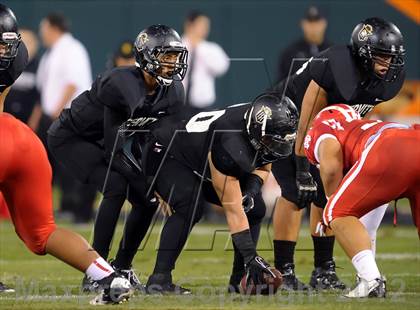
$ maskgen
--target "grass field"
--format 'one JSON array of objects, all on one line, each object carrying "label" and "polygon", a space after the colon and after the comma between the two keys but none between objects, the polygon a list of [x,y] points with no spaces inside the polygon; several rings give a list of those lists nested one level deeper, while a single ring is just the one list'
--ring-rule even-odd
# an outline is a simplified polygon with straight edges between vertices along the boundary
[{"label": "grass field", "polygon": [[[387,276],[389,293],[385,300],[349,300],[342,298],[338,292],[301,294],[281,292],[273,296],[252,296],[229,295],[225,293],[232,260],[231,244],[224,226],[198,224],[194,230],[188,243],[178,262],[174,277],[176,282],[193,290],[193,296],[163,297],[136,295],[128,303],[108,308],[142,309],[280,309],[420,309],[420,245],[415,227],[381,227],[378,240],[378,264],[383,273]],[[51,257],[42,257],[31,254],[15,234],[12,225],[4,221],[0,225],[0,280],[16,288],[16,293],[0,295],[0,309],[83,309],[92,308],[87,303],[94,295],[84,295],[78,290],[83,275]],[[153,268],[157,237],[161,227],[159,223],[154,228],[143,249],[138,253],[134,265],[144,282]],[[312,245],[307,229],[302,229],[295,260],[297,267],[296,272],[304,282],[308,282],[312,266]],[[354,271],[349,261],[337,244],[335,254],[338,274],[346,284],[351,285],[354,280]],[[270,249],[270,231],[264,226],[259,247],[259,253],[272,263],[273,255]],[[89,240],[91,227],[72,227],[64,225],[81,233]],[[118,236],[121,232],[121,226],[118,227]]]}]

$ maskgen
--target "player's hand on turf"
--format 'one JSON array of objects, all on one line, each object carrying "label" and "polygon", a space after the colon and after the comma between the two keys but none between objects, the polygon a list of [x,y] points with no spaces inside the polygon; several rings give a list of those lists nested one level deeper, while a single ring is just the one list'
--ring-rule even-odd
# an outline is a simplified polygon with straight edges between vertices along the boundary
[{"label": "player's hand on turf", "polygon": [[254,208],[254,199],[251,195],[245,194],[242,198],[242,205],[245,213],[247,213]]},{"label": "player's hand on turf", "polygon": [[317,193],[317,185],[309,171],[310,164],[306,157],[296,156],[296,182],[298,193],[297,201],[299,210],[308,207],[313,200],[315,200]]},{"label": "player's hand on turf", "polygon": [[264,285],[267,283],[264,279],[264,274],[267,274],[273,277],[275,277],[274,273],[270,270],[270,266],[262,257],[257,255],[250,261],[245,265],[246,271],[247,281],[247,285],[250,285],[252,279],[253,284],[256,285]]}]

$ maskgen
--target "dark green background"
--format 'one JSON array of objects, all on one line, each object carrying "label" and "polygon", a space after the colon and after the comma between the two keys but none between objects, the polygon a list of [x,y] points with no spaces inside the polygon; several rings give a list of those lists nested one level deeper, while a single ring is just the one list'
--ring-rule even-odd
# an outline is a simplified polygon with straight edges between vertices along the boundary
[{"label": "dark green background", "polygon": [[104,70],[107,58],[121,40],[135,37],[138,32],[150,24],[159,23],[167,24],[175,28],[181,35],[184,16],[190,9],[199,9],[209,15],[212,21],[210,39],[221,44],[231,58],[249,57],[264,58],[269,73],[268,77],[262,61],[246,62],[232,62],[229,72],[222,78],[218,80],[218,106],[249,100],[270,85],[270,80],[275,80],[278,52],[301,35],[299,21],[306,7],[310,4],[317,4],[326,12],[329,22],[327,34],[329,39],[335,43],[346,44],[354,25],[366,17],[379,16],[388,19],[398,25],[404,36],[407,53],[406,61],[409,79],[420,79],[420,59],[419,26],[383,1],[378,0],[352,1],[339,0],[329,1],[298,1],[214,0],[188,1],[166,0],[144,1],[86,0],[57,0],[53,1],[39,0],[15,0],[2,2],[14,10],[20,24],[37,29],[41,18],[51,11],[62,11],[72,20],[72,32],[88,49],[95,75]]}]

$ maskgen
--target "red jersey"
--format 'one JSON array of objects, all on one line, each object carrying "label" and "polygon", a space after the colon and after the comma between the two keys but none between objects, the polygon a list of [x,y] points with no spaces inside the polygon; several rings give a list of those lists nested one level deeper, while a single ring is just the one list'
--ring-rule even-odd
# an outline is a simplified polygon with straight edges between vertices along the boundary
[{"label": "red jersey", "polygon": [[334,138],[341,144],[343,155],[343,168],[345,173],[357,162],[365,148],[384,130],[391,128],[403,128],[407,130],[408,126],[402,124],[389,122],[384,122],[376,120],[353,120],[349,122],[343,119],[337,120],[333,118],[319,118],[314,120],[313,127],[309,130],[304,142],[305,153],[309,161],[313,164],[319,164],[318,150],[321,142],[327,138]]}]

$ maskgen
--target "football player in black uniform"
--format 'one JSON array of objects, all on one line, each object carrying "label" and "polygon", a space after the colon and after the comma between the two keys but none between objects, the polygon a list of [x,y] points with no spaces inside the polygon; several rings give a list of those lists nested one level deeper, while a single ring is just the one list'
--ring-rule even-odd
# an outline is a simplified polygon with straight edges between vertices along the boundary
[{"label": "football player in black uniform", "polygon": [[[118,136],[120,126],[130,118],[134,123],[148,124],[165,115],[175,113],[184,103],[184,89],[181,82],[186,73],[188,53],[176,31],[164,25],[153,25],[140,32],[135,42],[136,65],[111,69],[98,77],[94,82],[91,89],[83,93],[73,100],[70,108],[64,110],[48,131],[48,144],[52,154],[62,164],[77,178],[82,182],[93,185],[104,194],[95,223],[93,247],[106,259],[120,212],[127,195],[132,205],[132,209],[127,221],[139,220],[134,227],[136,231],[123,238],[123,249],[112,265],[128,277],[134,286],[139,286],[138,279],[130,268],[122,268],[126,261],[130,262],[147,230],[158,204],[154,197],[145,197],[145,182],[139,162],[128,155],[122,147],[124,139]],[[111,169],[107,169],[111,161]]]},{"label": "football player in black uniform", "polygon": [[[12,11],[7,7],[1,4],[0,5],[0,85],[0,113],[3,112],[4,103],[11,86],[24,70],[28,62],[28,52],[26,46],[21,40],[18,32],[17,21]],[[14,292],[14,290],[6,286],[0,281],[0,292]]]},{"label": "football player in black uniform", "polygon": [[[171,272],[193,226],[200,219],[202,206],[200,196],[210,202],[223,206],[235,249],[235,259],[229,291],[237,291],[239,283],[247,268],[249,279],[253,279],[254,283],[261,284],[263,273],[272,274],[267,263],[256,252],[260,223],[265,214],[265,203],[252,203],[253,199],[262,200],[260,190],[263,183],[270,171],[272,162],[292,153],[298,117],[297,109],[289,98],[266,94],[255,99],[252,104],[235,105],[222,110],[201,112],[187,116],[177,115],[161,119],[153,125],[152,133],[157,141],[150,146],[145,162],[147,168],[152,170],[147,175],[154,175],[154,180],[151,186],[167,204],[171,210],[160,237],[160,244],[153,274],[148,278],[147,293],[167,293],[190,294],[189,290],[173,284]],[[156,172],[154,167],[159,167]]]},{"label": "football player in black uniform", "polygon": [[320,221],[326,200],[318,170],[315,166],[310,165],[304,154],[303,141],[312,120],[321,109],[330,104],[343,103],[351,106],[364,116],[381,102],[392,99],[401,89],[405,77],[403,56],[405,52],[403,45],[403,38],[398,28],[393,24],[380,18],[368,18],[360,23],[353,29],[350,46],[334,46],[322,52],[315,58],[311,58],[292,76],[282,81],[276,88],[278,92],[285,94],[293,100],[301,112],[294,154],[288,158],[277,161],[273,166],[272,171],[282,190],[282,196],[277,204],[274,216],[274,238],[275,266],[282,272],[284,287],[290,289],[308,289],[295,277],[294,270],[293,256],[300,225],[302,210],[312,202],[310,226],[314,245],[314,269],[310,282],[311,287],[322,289],[335,288],[343,289],[344,285],[336,276],[333,255],[334,236],[320,237],[316,234],[316,225]]}]

